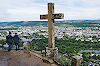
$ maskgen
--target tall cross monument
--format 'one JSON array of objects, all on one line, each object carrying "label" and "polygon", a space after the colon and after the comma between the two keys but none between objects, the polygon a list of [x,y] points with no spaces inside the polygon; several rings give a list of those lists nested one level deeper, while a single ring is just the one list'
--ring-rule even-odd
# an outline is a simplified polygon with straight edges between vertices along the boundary
[{"label": "tall cross monument", "polygon": [[42,15],[40,15],[40,19],[48,19],[48,36],[49,34],[48,41],[48,48],[55,48],[55,45],[54,42],[55,44],[54,39],[54,19],[63,19],[64,18],[64,14],[60,13],[56,14],[54,14],[54,3],[48,3],[48,14]]}]

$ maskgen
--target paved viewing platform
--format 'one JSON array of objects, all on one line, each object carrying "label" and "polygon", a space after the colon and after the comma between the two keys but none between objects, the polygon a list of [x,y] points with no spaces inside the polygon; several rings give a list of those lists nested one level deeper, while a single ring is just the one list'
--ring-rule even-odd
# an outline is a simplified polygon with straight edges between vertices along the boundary
[{"label": "paved viewing platform", "polygon": [[39,56],[39,55],[33,52],[21,50],[17,51],[13,50],[9,52],[7,51],[0,50],[0,66],[58,66],[56,64],[52,64],[45,60],[44,60],[40,57]]}]

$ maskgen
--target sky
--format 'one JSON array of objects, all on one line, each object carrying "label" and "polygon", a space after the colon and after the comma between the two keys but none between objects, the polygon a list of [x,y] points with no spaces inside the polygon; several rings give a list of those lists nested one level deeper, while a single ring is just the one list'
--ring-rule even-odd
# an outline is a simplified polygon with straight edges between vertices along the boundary
[{"label": "sky", "polygon": [[4,22],[17,21],[33,21],[40,20],[40,15],[45,14],[47,14],[48,10],[47,9],[47,3],[51,3],[50,2],[55,4],[55,13],[64,13],[64,19],[61,20],[93,20],[100,19],[100,0],[0,0],[0,22]]}]

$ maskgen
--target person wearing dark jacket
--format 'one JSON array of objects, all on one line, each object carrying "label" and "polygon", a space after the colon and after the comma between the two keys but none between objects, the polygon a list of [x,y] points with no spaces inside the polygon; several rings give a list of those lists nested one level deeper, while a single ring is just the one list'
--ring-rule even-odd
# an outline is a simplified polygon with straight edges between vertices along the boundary
[{"label": "person wearing dark jacket", "polygon": [[16,52],[19,48],[19,41],[20,39],[18,35],[17,34],[16,32],[13,38],[14,42],[16,46]]},{"label": "person wearing dark jacket", "polygon": [[10,31],[8,36],[6,36],[6,43],[9,45],[8,50],[9,51],[11,51],[12,44],[13,42],[13,38],[11,34],[11,33]]}]

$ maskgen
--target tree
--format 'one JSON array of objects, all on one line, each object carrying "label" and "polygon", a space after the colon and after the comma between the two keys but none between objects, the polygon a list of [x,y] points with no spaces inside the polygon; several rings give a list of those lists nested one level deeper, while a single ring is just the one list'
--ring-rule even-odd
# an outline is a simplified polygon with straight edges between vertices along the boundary
[{"label": "tree", "polygon": [[70,66],[71,62],[70,60],[67,60],[67,58],[63,56],[64,57],[59,58],[58,62],[63,66]]}]

